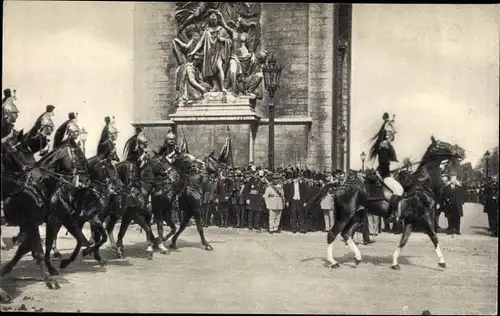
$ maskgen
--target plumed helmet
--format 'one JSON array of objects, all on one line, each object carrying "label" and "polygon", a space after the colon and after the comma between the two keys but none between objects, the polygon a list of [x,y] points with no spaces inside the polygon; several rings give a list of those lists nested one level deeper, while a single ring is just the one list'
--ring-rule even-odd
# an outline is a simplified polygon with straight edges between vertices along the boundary
[{"label": "plumed helmet", "polygon": [[384,120],[389,119],[389,114],[386,112],[384,112],[383,115],[383,117],[382,117]]},{"label": "plumed helmet", "polygon": [[40,122],[41,127],[49,126],[53,128],[55,127],[55,126],[52,120],[52,115],[50,112],[46,112],[48,113],[44,113],[41,117]]},{"label": "plumed helmet", "polygon": [[176,139],[176,135],[171,131],[173,130],[169,130],[167,133],[166,138],[166,140],[174,140]]},{"label": "plumed helmet", "polygon": [[46,108],[46,112],[48,113],[52,113],[54,111],[55,107],[56,106],[51,105],[47,105]]},{"label": "plumed helmet", "polygon": [[[111,120],[108,126],[108,132],[111,133],[117,133],[119,132],[116,126],[115,119],[113,116],[112,122]],[[108,116],[107,118],[109,118]]]},{"label": "plumed helmet", "polygon": [[138,135],[137,136],[137,142],[142,143],[147,143],[148,141],[143,131],[140,131]]},{"label": "plumed helmet", "polygon": [[11,96],[12,97],[8,97],[2,104],[2,110],[11,113],[19,113],[19,111],[17,107],[14,103],[15,98]]},{"label": "plumed helmet", "polygon": [[69,122],[67,126],[67,132],[68,134],[72,132],[80,132],[80,129],[76,121],[77,120],[73,120]]}]

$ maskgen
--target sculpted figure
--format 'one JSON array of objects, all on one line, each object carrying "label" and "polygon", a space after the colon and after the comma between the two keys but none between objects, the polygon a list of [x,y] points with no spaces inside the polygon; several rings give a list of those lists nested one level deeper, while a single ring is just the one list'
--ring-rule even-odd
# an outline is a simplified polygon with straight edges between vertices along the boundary
[{"label": "sculpted figure", "polygon": [[226,92],[224,86],[225,76],[224,67],[227,63],[231,47],[231,41],[229,38],[225,28],[220,25],[220,13],[211,13],[208,24],[200,40],[197,44],[193,51],[188,54],[188,58],[198,52],[203,53],[202,70],[203,78],[211,84],[212,88],[211,92],[219,91]]},{"label": "sculpted figure", "polygon": [[254,53],[249,51],[247,46],[248,30],[257,26],[255,22],[248,23],[239,16],[235,23],[230,23],[233,27],[229,26],[225,21],[220,12],[216,12],[224,28],[231,37],[232,42],[231,51],[232,53],[230,59],[227,80],[227,84],[228,90],[232,91],[235,95],[242,94],[252,93],[261,98],[262,92],[260,88],[262,79],[262,72],[260,67],[261,63],[265,63],[267,56],[267,52],[263,51],[256,57]]},{"label": "sculpted figure", "polygon": [[181,107],[189,103],[203,99],[203,94],[207,92],[211,87],[207,83],[203,82],[203,78],[200,69],[201,68],[203,59],[201,54],[194,54],[188,58],[188,61],[177,68],[176,76],[177,96],[177,106]]},{"label": "sculpted figure", "polygon": [[[173,40],[173,52],[179,66],[186,62],[186,57],[196,46],[200,39],[200,37],[196,25],[190,25],[185,28],[184,34],[179,34],[178,37]],[[186,40],[181,40],[182,36],[186,38]]]},{"label": "sculpted figure", "polygon": [[217,2],[182,2],[176,4],[179,9],[175,14],[175,17],[179,25],[178,33],[180,33],[189,25],[198,23],[202,21],[209,14],[211,9],[217,9],[221,4]]}]

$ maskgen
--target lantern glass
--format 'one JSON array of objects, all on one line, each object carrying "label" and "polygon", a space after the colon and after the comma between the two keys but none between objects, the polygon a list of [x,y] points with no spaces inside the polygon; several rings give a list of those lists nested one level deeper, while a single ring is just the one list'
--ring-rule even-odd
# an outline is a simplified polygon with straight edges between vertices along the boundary
[{"label": "lantern glass", "polygon": [[364,161],[365,161],[366,157],[366,155],[364,151],[363,151],[360,156],[361,160]]},{"label": "lantern glass", "polygon": [[486,151],[484,155],[487,160],[490,156],[491,155],[489,151]]}]

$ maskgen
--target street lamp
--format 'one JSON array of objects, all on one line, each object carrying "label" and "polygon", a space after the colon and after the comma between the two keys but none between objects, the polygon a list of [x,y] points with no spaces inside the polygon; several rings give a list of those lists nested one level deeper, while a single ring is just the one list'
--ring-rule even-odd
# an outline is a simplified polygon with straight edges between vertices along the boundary
[{"label": "street lamp", "polygon": [[489,159],[491,155],[489,151],[487,150],[484,155],[485,161],[485,174],[487,180],[489,173]]},{"label": "street lamp", "polygon": [[364,165],[366,157],[366,155],[364,151],[360,154],[360,156],[362,163],[362,170],[363,172],[365,168]]},{"label": "street lamp", "polygon": [[88,134],[86,130],[84,129],[86,128],[82,128],[80,135],[80,136],[82,143],[82,149],[85,156],[86,148],[85,150],[85,145],[87,137],[87,133]]},{"label": "street lamp", "polygon": [[279,82],[281,74],[283,68],[274,57],[274,55],[272,55],[265,65],[262,66],[264,85],[269,94],[269,127],[268,150],[268,170],[274,171],[274,106],[273,99],[275,92],[279,86]]}]

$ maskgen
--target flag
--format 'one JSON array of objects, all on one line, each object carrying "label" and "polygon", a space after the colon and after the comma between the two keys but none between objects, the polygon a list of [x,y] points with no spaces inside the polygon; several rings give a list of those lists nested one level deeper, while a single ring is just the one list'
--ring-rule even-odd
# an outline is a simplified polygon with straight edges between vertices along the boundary
[{"label": "flag", "polygon": [[[233,166],[233,159],[231,141],[230,135],[228,134],[224,145],[221,150],[219,157],[219,161],[224,162],[225,162],[227,167],[232,168]],[[228,130],[229,132],[229,127]]]},{"label": "flag", "polygon": [[188,146],[187,141],[185,137],[185,135],[183,135],[183,138],[179,149],[181,153],[189,154]]}]

